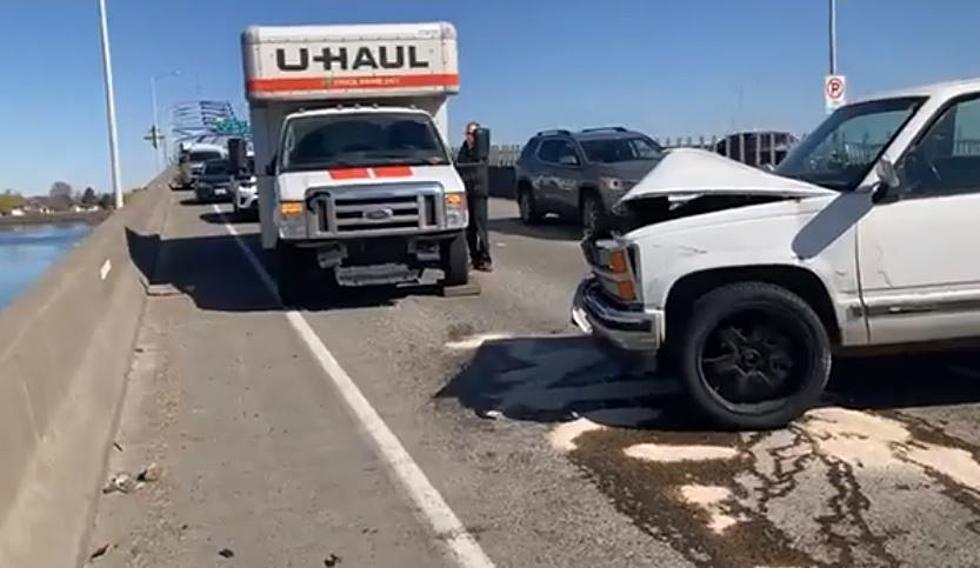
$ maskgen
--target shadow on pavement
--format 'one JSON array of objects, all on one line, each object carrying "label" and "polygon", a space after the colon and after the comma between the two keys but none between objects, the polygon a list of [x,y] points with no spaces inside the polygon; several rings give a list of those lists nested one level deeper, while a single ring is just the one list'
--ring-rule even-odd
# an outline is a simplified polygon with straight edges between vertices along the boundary
[{"label": "shadow on pavement", "polygon": [[546,218],[536,225],[530,226],[525,224],[518,218],[495,218],[489,220],[488,227],[490,231],[504,234],[527,237],[537,239],[564,241],[581,241],[581,229],[576,225],[567,223],[557,218]]},{"label": "shadow on pavement", "polygon": [[[640,364],[597,344],[589,337],[554,337],[489,340],[477,348],[469,362],[435,397],[455,398],[465,407],[483,416],[494,412],[513,420],[552,423],[583,417],[607,426],[683,431],[717,429],[695,415],[676,380],[646,369]],[[954,353],[849,359],[837,361],[824,403],[859,410],[882,410],[959,404],[980,403],[980,351]]]},{"label": "shadow on pavement", "polygon": [[254,223],[258,221],[258,215],[250,212],[243,212],[236,215],[232,213],[222,213],[208,212],[200,215],[199,218],[203,221],[209,224],[224,225],[228,223],[235,224]]},{"label": "shadow on pavement", "polygon": [[[197,307],[204,310],[235,312],[274,311],[283,309],[277,295],[268,289],[249,262],[233,236],[225,235],[187,238],[161,239],[156,235],[145,236],[127,229],[127,244],[134,263],[152,286],[172,286],[174,293],[181,293],[191,298]],[[311,294],[299,308],[314,311],[352,309],[370,307],[393,306],[401,299],[411,296],[437,295],[441,292],[437,285],[414,284],[414,285],[342,288],[322,297]],[[275,261],[262,249],[259,234],[252,233],[239,236],[242,242],[255,256],[269,275],[274,278],[276,269]]]}]

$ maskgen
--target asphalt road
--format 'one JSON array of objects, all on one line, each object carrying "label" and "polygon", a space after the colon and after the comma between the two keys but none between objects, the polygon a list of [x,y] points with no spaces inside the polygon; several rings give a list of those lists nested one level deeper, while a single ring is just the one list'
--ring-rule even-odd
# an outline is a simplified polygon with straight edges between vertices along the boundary
[{"label": "asphalt road", "polygon": [[[164,475],[129,494],[113,493],[102,496],[90,546],[113,545],[92,565],[107,566],[563,566],[980,566],[980,406],[980,353],[839,361],[826,404],[786,430],[758,433],[717,432],[689,418],[672,380],[643,374],[578,334],[567,322],[570,297],[584,270],[574,229],[557,225],[525,229],[510,202],[492,201],[493,274],[479,276],[480,296],[445,298],[430,284],[392,289],[359,289],[297,313],[283,312],[260,274],[275,271],[259,248],[256,224],[235,221],[177,192],[162,243],[133,234],[134,250],[159,245],[161,254],[156,290],[145,315],[109,474],[158,463]],[[259,271],[241,245],[260,261]]]}]

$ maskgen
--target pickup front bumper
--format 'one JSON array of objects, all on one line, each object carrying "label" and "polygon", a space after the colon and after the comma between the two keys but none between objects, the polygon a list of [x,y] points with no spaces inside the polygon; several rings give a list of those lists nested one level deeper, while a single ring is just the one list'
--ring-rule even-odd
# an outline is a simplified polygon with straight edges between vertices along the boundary
[{"label": "pickup front bumper", "polygon": [[585,332],[603,339],[624,350],[642,352],[655,352],[662,346],[664,339],[664,313],[659,310],[628,309],[613,303],[603,294],[601,284],[592,277],[581,283],[576,292],[572,309],[572,322]]}]

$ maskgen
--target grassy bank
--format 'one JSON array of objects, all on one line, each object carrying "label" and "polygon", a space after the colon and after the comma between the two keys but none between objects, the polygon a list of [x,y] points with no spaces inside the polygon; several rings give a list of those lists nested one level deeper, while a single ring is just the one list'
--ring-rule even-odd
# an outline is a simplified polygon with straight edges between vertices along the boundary
[{"label": "grassy bank", "polygon": [[112,213],[104,210],[95,212],[65,213],[57,213],[45,215],[29,215],[16,217],[10,216],[0,217],[0,226],[11,226],[86,222],[95,225],[101,223]]}]

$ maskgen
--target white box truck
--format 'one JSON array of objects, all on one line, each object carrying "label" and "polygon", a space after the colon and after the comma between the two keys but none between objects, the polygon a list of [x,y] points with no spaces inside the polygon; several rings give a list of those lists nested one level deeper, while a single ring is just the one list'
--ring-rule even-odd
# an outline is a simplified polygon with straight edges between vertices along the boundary
[{"label": "white box truck", "polygon": [[425,268],[442,268],[446,285],[462,285],[468,281],[468,261],[464,235],[468,217],[464,186],[453,164],[448,148],[447,100],[459,90],[455,28],[449,23],[416,24],[249,27],[242,37],[244,70],[258,180],[259,206],[263,248],[278,250],[278,288],[283,302],[292,303],[309,292],[338,284],[385,284],[418,278]]}]

